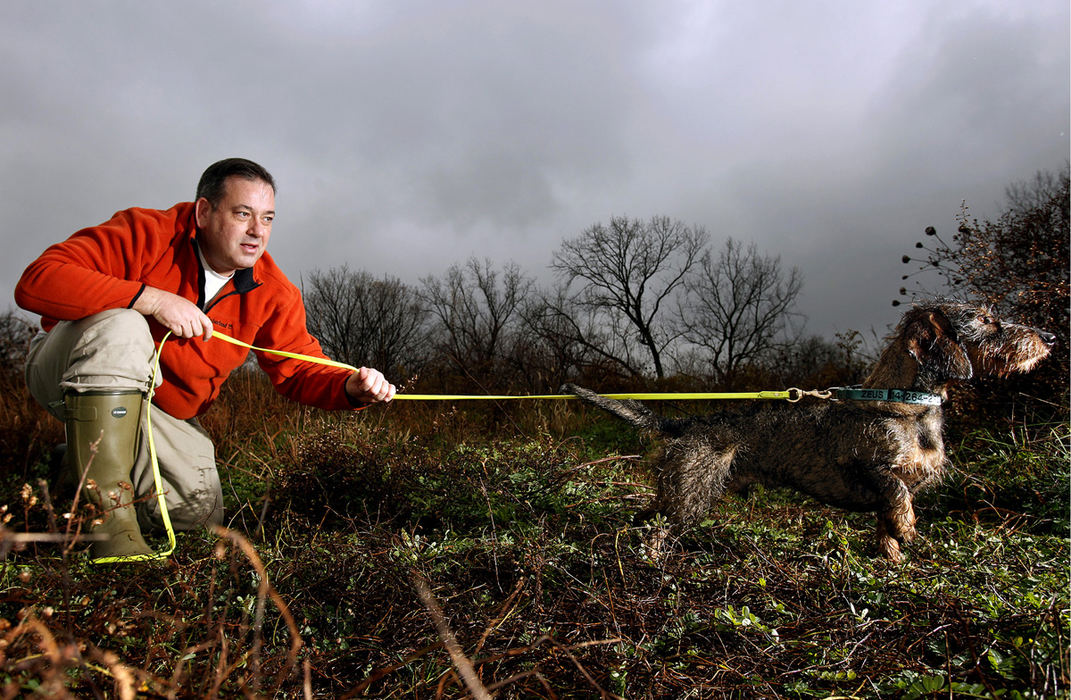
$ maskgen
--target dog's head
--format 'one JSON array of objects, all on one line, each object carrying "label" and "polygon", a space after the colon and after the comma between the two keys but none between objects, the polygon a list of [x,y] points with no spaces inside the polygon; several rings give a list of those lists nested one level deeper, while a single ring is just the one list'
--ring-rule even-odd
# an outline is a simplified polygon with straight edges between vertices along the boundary
[{"label": "dog's head", "polygon": [[1053,334],[1002,319],[989,308],[956,301],[939,300],[919,304],[906,313],[898,326],[897,335],[904,348],[918,362],[919,370],[928,380],[938,383],[957,380],[967,380],[978,375],[1005,376],[1014,372],[1028,372],[1049,354],[1055,341]]}]

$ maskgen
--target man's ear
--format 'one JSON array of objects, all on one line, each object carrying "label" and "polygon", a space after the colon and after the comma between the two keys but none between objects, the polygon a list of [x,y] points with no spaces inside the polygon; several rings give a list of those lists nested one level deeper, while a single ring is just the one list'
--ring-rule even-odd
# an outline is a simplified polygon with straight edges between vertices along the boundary
[{"label": "man's ear", "polygon": [[195,220],[198,228],[203,228],[207,226],[208,218],[212,208],[211,204],[206,198],[202,197],[195,202]]},{"label": "man's ear", "polygon": [[973,375],[973,368],[966,350],[956,341],[951,332],[951,325],[946,317],[938,311],[931,310],[922,313],[910,322],[905,330],[904,336],[908,350],[918,363],[922,369],[934,372],[942,378],[962,380],[969,380]]}]

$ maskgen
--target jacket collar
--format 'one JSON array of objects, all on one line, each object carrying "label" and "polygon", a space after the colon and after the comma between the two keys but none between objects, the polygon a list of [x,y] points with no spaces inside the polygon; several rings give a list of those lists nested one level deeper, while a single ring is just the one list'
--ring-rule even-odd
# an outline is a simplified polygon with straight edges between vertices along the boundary
[{"label": "jacket collar", "polygon": [[254,268],[250,268],[240,269],[235,272],[232,281],[237,292],[244,293],[253,289],[259,285],[254,276]]}]

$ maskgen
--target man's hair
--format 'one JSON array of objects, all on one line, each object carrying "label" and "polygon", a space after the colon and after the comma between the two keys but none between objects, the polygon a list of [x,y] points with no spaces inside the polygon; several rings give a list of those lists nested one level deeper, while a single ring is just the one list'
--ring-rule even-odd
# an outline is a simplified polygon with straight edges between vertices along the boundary
[{"label": "man's hair", "polygon": [[196,190],[196,199],[205,198],[214,208],[224,197],[225,182],[228,177],[236,176],[253,181],[262,181],[269,184],[275,192],[275,183],[273,178],[267,170],[255,162],[241,158],[228,158],[217,162],[209,166],[202,175]]}]

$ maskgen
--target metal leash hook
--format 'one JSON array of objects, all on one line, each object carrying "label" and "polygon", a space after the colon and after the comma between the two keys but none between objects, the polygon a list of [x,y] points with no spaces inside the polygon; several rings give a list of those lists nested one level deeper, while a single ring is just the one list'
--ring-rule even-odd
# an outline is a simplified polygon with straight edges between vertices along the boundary
[{"label": "metal leash hook", "polygon": [[821,390],[804,390],[797,388],[791,388],[787,390],[789,396],[786,400],[791,403],[799,402],[804,396],[808,396],[826,400],[833,398],[833,389]]}]

